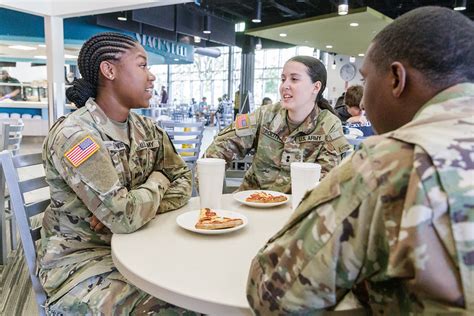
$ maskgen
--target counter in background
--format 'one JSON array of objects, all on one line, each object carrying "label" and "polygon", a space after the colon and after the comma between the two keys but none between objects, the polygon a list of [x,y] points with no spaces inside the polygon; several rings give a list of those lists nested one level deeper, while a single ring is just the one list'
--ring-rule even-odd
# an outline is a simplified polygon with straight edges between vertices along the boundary
[{"label": "counter in background", "polygon": [[[30,114],[32,117],[36,115],[41,116],[41,119],[26,118],[22,117],[25,127],[23,131],[23,136],[46,136],[49,130],[48,119],[48,102],[19,101],[5,100],[0,102],[0,113],[8,113],[9,116],[12,113],[17,113],[21,116],[24,114]],[[71,104],[66,104],[65,109],[65,114],[75,109],[75,106]],[[8,121],[12,123],[18,122],[16,118],[3,118],[2,121]]]}]

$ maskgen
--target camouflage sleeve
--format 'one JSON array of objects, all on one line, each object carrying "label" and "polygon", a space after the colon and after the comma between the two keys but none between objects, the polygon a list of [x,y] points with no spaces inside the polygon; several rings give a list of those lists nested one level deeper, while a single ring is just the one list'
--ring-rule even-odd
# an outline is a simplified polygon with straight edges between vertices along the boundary
[{"label": "camouflage sleeve", "polygon": [[341,161],[342,154],[350,149],[351,147],[344,135],[341,123],[339,119],[335,119],[334,122],[326,136],[325,142],[317,158],[316,162],[321,165],[321,178],[324,178],[328,172],[338,165]]},{"label": "camouflage sleeve", "polygon": [[[97,218],[114,233],[129,233],[138,229],[154,217],[163,196],[169,185],[168,179],[161,172],[152,172],[144,183],[131,190],[121,185],[117,172],[112,163],[110,155],[101,139],[83,130],[79,130],[66,139],[62,133],[58,135],[50,149],[51,158],[55,167],[72,190],[76,193],[78,197]],[[76,167],[65,155],[73,148],[89,135],[100,148]]]},{"label": "camouflage sleeve", "polygon": [[[354,285],[365,278],[381,271],[387,263],[389,243],[385,231],[393,223],[384,221],[383,208],[392,207],[401,201],[388,199],[389,196],[398,197],[407,187],[396,182],[406,182],[407,172],[397,170],[409,170],[409,166],[398,165],[392,162],[385,170],[377,170],[366,150],[363,148],[345,160],[340,166],[332,170],[316,189],[308,192],[288,223],[262,248],[252,262],[247,287],[247,298],[256,315],[309,314],[334,307]],[[387,195],[386,203],[381,202],[381,196]],[[383,173],[385,184],[379,182]],[[400,214],[395,214],[394,217],[400,220]]]},{"label": "camouflage sleeve", "polygon": [[260,119],[262,115],[262,111],[260,107],[259,109],[249,115],[250,124],[248,129],[239,129],[238,117],[233,123],[218,134],[211,145],[207,148],[205,155],[209,158],[220,158],[226,160],[227,167],[231,161],[235,159],[242,159],[255,145],[257,134],[259,129]]},{"label": "camouflage sleeve", "polygon": [[192,183],[192,173],[183,160],[176,151],[172,143],[167,134],[163,132],[162,157],[155,164],[155,170],[159,170],[165,174],[171,183],[168,189],[167,189],[158,209],[158,213],[162,213],[179,208],[187,203],[191,195]]}]

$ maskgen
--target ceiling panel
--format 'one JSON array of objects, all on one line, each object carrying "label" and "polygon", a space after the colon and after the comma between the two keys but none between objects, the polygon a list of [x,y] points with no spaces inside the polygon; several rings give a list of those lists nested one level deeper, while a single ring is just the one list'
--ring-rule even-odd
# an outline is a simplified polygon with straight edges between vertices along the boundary
[{"label": "ceiling panel", "polygon": [[[365,53],[368,46],[373,38],[379,31],[392,22],[392,19],[373,9],[367,7],[353,10],[347,16],[340,16],[335,13],[311,18],[288,22],[266,27],[250,29],[245,34],[273,40],[295,45],[307,46],[331,52],[352,56],[356,56],[361,53]],[[357,27],[350,26],[350,23],[358,23]],[[279,36],[282,32],[288,35],[285,37]],[[330,44],[332,48],[325,47]]]}]

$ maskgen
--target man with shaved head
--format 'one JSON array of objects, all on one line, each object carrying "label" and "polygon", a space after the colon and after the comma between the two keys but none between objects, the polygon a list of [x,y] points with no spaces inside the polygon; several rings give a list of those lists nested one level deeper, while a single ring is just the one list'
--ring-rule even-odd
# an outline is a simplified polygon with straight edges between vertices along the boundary
[{"label": "man with shaved head", "polygon": [[358,150],[333,169],[319,185],[307,194],[289,221],[258,253],[251,265],[247,291],[249,304],[257,315],[312,315],[322,310],[331,310],[352,290],[363,306],[375,315],[443,314],[458,315],[474,315],[474,23],[463,15],[447,8],[422,7],[399,17],[376,36],[369,47],[361,71],[364,83],[363,103],[368,117],[378,135],[368,138]]}]

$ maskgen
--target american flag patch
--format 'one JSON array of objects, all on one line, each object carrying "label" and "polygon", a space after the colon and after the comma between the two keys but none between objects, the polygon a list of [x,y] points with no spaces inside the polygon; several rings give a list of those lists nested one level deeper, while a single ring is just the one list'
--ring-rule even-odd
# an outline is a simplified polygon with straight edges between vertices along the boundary
[{"label": "american flag patch", "polygon": [[100,148],[98,144],[89,136],[87,136],[77,144],[68,151],[63,155],[71,162],[74,167],[77,167],[85,161],[90,157]]}]

